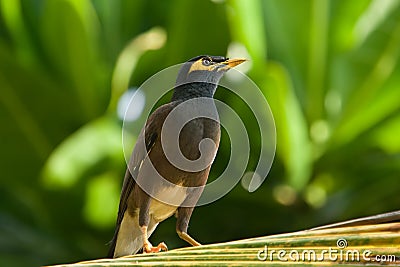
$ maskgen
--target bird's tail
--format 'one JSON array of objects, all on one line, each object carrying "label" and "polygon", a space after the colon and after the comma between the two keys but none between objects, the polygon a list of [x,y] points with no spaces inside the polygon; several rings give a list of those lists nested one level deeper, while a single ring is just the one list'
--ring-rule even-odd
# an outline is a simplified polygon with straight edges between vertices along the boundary
[{"label": "bird's tail", "polygon": [[115,249],[116,245],[117,237],[119,229],[119,225],[117,225],[112,239],[111,241],[106,244],[109,246],[110,246],[109,249],[107,256],[109,258],[113,258],[114,256]]},{"label": "bird's tail", "polygon": [[116,229],[113,238],[110,242],[110,247],[108,255],[109,258],[114,258],[129,255],[136,254],[143,246],[143,238],[141,230],[139,226],[138,221],[137,215],[132,216],[126,211],[120,224],[116,226]]}]

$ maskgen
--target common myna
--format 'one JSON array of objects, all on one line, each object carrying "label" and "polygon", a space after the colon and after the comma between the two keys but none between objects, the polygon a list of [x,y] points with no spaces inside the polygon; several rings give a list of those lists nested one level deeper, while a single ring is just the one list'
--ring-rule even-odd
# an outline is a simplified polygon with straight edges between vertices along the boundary
[{"label": "common myna", "polygon": [[[220,126],[218,120],[195,115],[190,121],[185,122],[176,138],[180,152],[188,161],[193,162],[204,157],[207,163],[205,167],[197,169],[183,168],[172,162],[175,152],[166,153],[165,148],[171,145],[172,140],[162,140],[163,132],[171,129],[163,129],[164,123],[169,115],[174,113],[172,120],[189,115],[184,109],[179,109],[180,104],[197,99],[211,99],[211,107],[209,102],[205,105],[189,104],[191,111],[196,110],[196,106],[201,109],[210,109],[211,113],[216,112],[213,97],[220,79],[227,70],[245,61],[244,59],[230,59],[219,56],[206,56],[202,55],[191,59],[182,66],[178,74],[171,101],[155,110],[149,117],[138,138],[127,168],[123,183],[115,232],[109,252],[109,257],[118,257],[135,254],[142,248],[145,253],[167,250],[167,246],[161,242],[156,248],[151,245],[148,239],[160,222],[175,214],[177,218],[176,231],[180,238],[194,246],[201,245],[187,233],[190,217],[207,181],[212,162],[217,152],[220,138]],[[214,141],[210,149],[202,149],[202,143],[205,139]]]}]

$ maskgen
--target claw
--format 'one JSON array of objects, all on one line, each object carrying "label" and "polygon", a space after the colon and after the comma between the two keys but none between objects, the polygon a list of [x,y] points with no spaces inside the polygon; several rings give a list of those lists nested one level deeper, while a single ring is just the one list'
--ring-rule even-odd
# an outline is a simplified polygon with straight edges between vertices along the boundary
[{"label": "claw", "polygon": [[156,246],[158,247],[154,247],[148,242],[144,244],[143,248],[143,252],[146,253],[157,253],[161,251],[168,251],[168,248],[164,242],[161,242],[161,243]]}]

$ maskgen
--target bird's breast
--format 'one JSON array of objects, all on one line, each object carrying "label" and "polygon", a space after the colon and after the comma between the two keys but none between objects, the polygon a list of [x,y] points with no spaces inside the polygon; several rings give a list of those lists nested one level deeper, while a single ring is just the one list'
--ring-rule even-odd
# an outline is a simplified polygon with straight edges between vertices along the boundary
[{"label": "bird's breast", "polygon": [[[204,156],[214,158],[217,151],[219,145],[220,133],[220,128],[219,123],[211,119],[203,118],[197,118],[189,122],[183,127],[179,137],[179,143],[180,149],[183,155],[189,160],[197,160],[201,155],[203,151],[208,155],[202,155]],[[208,150],[201,151],[201,143],[207,142],[210,145]]]},{"label": "bird's breast", "polygon": [[[169,125],[164,129],[165,119],[168,113],[164,111],[163,119],[157,134],[158,138],[150,153],[148,158],[144,161],[139,174],[139,180],[145,180],[151,189],[154,184],[159,184],[160,182],[152,178],[160,176],[163,179],[174,184],[178,184],[183,183],[184,186],[200,186],[206,183],[210,167],[215,157],[218,148],[220,136],[220,129],[219,122],[215,120],[201,117],[195,118],[189,121],[182,127],[180,123],[184,120],[180,117],[186,117],[180,112],[175,113]],[[169,112],[174,109],[171,105]],[[148,165],[154,166],[152,169]],[[174,130],[181,129],[178,131]]]},{"label": "bird's breast", "polygon": [[[181,184],[177,185],[173,185],[164,187],[156,192],[151,200],[149,211],[149,214],[158,222],[162,221],[171,216],[176,210],[179,205],[184,202],[185,198],[186,198],[187,194],[186,190],[182,190]],[[166,203],[162,201],[168,199],[170,203]]]}]

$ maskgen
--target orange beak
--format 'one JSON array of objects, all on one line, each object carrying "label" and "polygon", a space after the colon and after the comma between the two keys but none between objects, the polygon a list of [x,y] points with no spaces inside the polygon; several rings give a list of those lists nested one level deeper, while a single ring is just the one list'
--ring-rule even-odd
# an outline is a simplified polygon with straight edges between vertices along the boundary
[{"label": "orange beak", "polygon": [[232,68],[246,61],[246,59],[242,58],[238,58],[234,59],[229,59],[221,63],[226,65],[230,68]]},{"label": "orange beak", "polygon": [[247,61],[247,59],[241,58],[237,58],[235,59],[229,59],[225,61],[221,62],[216,65],[214,65],[218,71],[227,71],[232,68],[246,61]]}]

